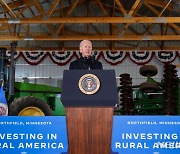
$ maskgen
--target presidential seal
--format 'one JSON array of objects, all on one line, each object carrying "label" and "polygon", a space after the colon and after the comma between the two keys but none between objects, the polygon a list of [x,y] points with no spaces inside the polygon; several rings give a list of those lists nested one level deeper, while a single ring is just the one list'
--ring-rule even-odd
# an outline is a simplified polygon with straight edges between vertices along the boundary
[{"label": "presidential seal", "polygon": [[79,88],[81,91],[82,92],[85,94],[86,94],[90,95],[95,93],[99,90],[100,86],[100,81],[97,76],[96,76],[93,74],[87,74],[83,75],[80,79],[78,84],[79,86]]}]

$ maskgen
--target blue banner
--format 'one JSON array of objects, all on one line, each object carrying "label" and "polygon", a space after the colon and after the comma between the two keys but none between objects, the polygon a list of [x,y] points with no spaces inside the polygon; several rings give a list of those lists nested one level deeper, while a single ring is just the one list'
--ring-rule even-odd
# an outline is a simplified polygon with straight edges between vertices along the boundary
[{"label": "blue banner", "polygon": [[112,150],[113,152],[117,152],[120,154],[180,154],[180,117],[178,116],[114,116],[113,126],[112,145]]},{"label": "blue banner", "polygon": [[64,152],[67,152],[68,147],[66,129],[66,124],[65,117],[61,116],[57,117],[56,116],[50,117],[51,116],[39,117],[14,117],[8,116],[10,117],[1,117],[0,120],[0,154],[60,154]]},{"label": "blue banner", "polygon": [[[142,154],[180,154],[180,120],[179,116],[114,116],[113,124],[112,141],[112,153],[121,154],[135,154],[133,153]],[[66,128],[66,120],[64,116],[56,116],[34,117],[9,116],[7,117],[0,117],[0,154],[10,153],[13,154],[60,154],[67,153],[68,149],[67,133]]]}]

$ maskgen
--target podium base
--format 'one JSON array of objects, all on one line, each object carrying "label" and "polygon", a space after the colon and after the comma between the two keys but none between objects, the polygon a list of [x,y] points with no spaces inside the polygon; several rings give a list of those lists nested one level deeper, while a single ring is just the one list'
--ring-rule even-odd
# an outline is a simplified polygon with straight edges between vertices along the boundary
[{"label": "podium base", "polygon": [[68,153],[71,154],[110,154],[111,152],[111,142],[112,132],[113,114],[114,108],[112,107],[81,107],[75,108],[71,107],[67,107],[66,110],[66,121],[67,125],[68,143]]}]

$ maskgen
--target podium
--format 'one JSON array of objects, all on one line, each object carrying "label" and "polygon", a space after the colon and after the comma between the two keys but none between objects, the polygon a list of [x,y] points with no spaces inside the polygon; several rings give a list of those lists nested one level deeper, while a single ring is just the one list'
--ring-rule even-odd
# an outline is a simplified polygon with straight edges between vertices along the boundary
[{"label": "podium", "polygon": [[115,70],[64,70],[63,80],[61,100],[66,109],[66,118],[68,141],[68,154],[110,154],[111,150],[111,146],[112,128],[114,107],[117,102],[117,92],[115,74]]}]

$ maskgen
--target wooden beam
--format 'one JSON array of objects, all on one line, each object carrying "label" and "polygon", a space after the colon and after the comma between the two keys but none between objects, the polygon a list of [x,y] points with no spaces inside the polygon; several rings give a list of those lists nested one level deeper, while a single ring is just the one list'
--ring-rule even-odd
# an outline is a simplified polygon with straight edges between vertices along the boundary
[{"label": "wooden beam", "polygon": [[158,12],[155,8],[145,1],[144,4],[146,6],[153,12],[157,15],[159,14],[159,10]]},{"label": "wooden beam", "polygon": [[[113,34],[111,34],[107,32],[101,33],[103,32],[101,32],[97,29],[95,29],[97,28],[93,26],[95,25],[90,24],[94,30],[95,32],[90,33],[89,31],[88,35],[86,31],[81,32],[70,29],[67,29],[67,32],[63,35],[60,36],[66,36],[64,35],[70,36],[74,36],[76,35],[77,37],[82,35],[97,36],[97,37],[100,36],[106,35],[105,36],[109,35],[120,36],[124,36],[122,35],[118,35],[117,33]],[[32,37],[36,36],[40,37],[38,36],[52,36],[48,33],[50,32],[32,32],[30,31]],[[127,33],[124,35],[129,36],[139,36],[144,34],[141,33],[137,33],[136,31],[130,30],[134,32],[132,33]],[[154,34],[153,33],[149,33],[150,35],[148,36],[153,35],[165,35],[165,34],[160,33],[162,32],[158,32]],[[1,35],[4,36],[9,36],[9,32],[1,32]],[[27,36],[27,32],[20,32],[20,34],[19,32],[20,36]],[[173,35],[175,34],[172,32],[167,34],[166,35]],[[13,28],[14,25],[13,24],[11,28]],[[57,37],[55,36],[51,35],[54,37]],[[147,29],[147,27],[144,28]]]},{"label": "wooden beam", "polygon": [[[80,0],[76,0],[73,5],[68,12],[66,16],[67,17],[69,17],[77,5],[79,1]],[[64,25],[63,22],[58,28],[56,31],[56,34],[59,34]]]},{"label": "wooden beam", "polygon": [[115,0],[116,3],[124,15],[127,15],[127,13],[123,6],[119,0]]},{"label": "wooden beam", "polygon": [[[160,17],[166,9],[172,0],[169,0],[165,7],[163,9],[158,15],[158,17]],[[147,35],[152,27],[154,26],[155,22],[152,24],[151,24],[147,31],[146,31],[144,35]]]},{"label": "wooden beam", "polygon": [[[157,6],[163,8],[166,6],[165,1],[151,0],[147,0],[143,1],[149,4],[153,4],[151,5]],[[172,11],[173,10],[173,6],[171,3],[167,8],[167,9]]]},{"label": "wooden beam", "polygon": [[[160,17],[166,9],[172,0],[169,0],[166,5],[163,9],[158,15],[158,17]],[[147,36],[151,29],[155,24],[156,23],[152,23],[144,34],[144,36]],[[144,39],[140,40],[138,44],[137,43],[137,48],[140,46],[143,40]]]},{"label": "wooden beam", "polygon": [[[3,3],[11,13],[14,18],[17,18],[18,17],[11,9],[6,3],[4,0],[2,0]],[[24,30],[28,32],[27,28],[27,27],[22,24],[22,26],[24,29]],[[7,19],[7,18],[6,17],[6,19]],[[8,27],[9,27],[9,26],[8,25]],[[28,34],[29,34],[30,33],[28,33]]]},{"label": "wooden beam", "polygon": [[159,17],[162,15],[171,2],[173,0],[169,0],[167,4],[165,5],[163,9],[158,16]]},{"label": "wooden beam", "polygon": [[16,15],[8,5],[9,4],[5,4],[7,3],[3,0],[1,0],[2,2],[12,15],[14,17],[16,17]]},{"label": "wooden beam", "polygon": [[74,35],[76,36],[59,36],[55,37],[51,36],[36,36],[32,37],[18,36],[0,36],[0,41],[14,41],[25,40],[32,41],[36,40],[41,41],[45,40],[48,41],[74,41],[87,39],[90,40],[98,40],[107,41],[118,40],[116,41],[125,40],[139,41],[142,40],[146,41],[151,40],[178,40],[179,42],[180,38],[180,35],[146,35],[148,36],[140,35],[126,35],[122,37],[120,36],[105,35],[99,36],[80,36]]},{"label": "wooden beam", "polygon": [[30,6],[29,11],[31,12],[32,16],[35,16],[35,14]]},{"label": "wooden beam", "polygon": [[[165,25],[161,24],[161,34],[163,35],[167,35],[167,32],[169,28],[169,24],[166,24],[165,28],[164,30],[164,26]],[[163,49],[165,46],[165,41],[161,41],[161,48]],[[171,16],[172,11],[171,13],[170,11],[168,16]]]},{"label": "wooden beam", "polygon": [[36,8],[41,15],[44,15],[44,11],[40,4],[38,0],[34,0],[34,4]]},{"label": "wooden beam", "polygon": [[17,17],[20,16],[21,13],[21,16],[23,12],[31,6],[26,5],[28,6],[26,6],[22,9],[18,11],[16,15]]},{"label": "wooden beam", "polygon": [[[150,5],[144,2],[144,4],[148,7],[157,15],[159,15],[159,12],[154,8]],[[176,31],[177,29],[177,33],[180,33],[180,29],[178,25],[174,24],[175,22],[174,23],[170,23],[171,27],[173,27]],[[162,15],[161,17],[163,17]]]},{"label": "wooden beam", "polygon": [[82,17],[66,17],[62,18],[56,17],[51,17],[47,19],[41,18],[29,18],[31,19],[25,18],[8,18],[10,19],[4,18],[0,18],[0,22],[1,24],[8,23],[13,23],[14,20],[14,23],[29,24],[44,24],[48,23],[48,24],[52,23],[56,24],[61,23],[63,24],[68,23],[133,23],[131,24],[136,23],[180,23],[180,17],[133,17],[126,19],[128,18],[120,17]]},{"label": "wooden beam", "polygon": [[[136,0],[131,9],[128,13],[128,15],[133,15],[137,13],[137,12],[140,8],[143,3],[139,0]],[[129,23],[125,23],[127,24],[123,27],[123,29],[121,33],[122,34],[124,35],[125,31],[128,29],[129,25]],[[139,6],[139,7],[138,8],[138,6]]]},{"label": "wooden beam", "polygon": [[[19,46],[19,48],[17,45],[16,50],[17,52],[24,51],[22,52],[30,51],[43,50],[44,52],[53,51],[59,51],[61,50],[60,47],[48,47],[42,46],[42,47],[40,46],[36,47],[30,46],[32,47],[23,47]],[[114,47],[114,51],[122,51],[131,52],[137,50],[135,47]],[[141,51],[151,51],[155,52],[160,51],[162,50],[158,47],[142,47],[138,50]],[[93,47],[93,50],[96,51],[111,51],[111,48],[109,47]],[[178,51],[180,50],[179,47],[175,46],[167,46],[169,47],[164,47],[164,50],[162,51],[172,51],[176,50]],[[63,51],[79,51],[79,47],[65,47],[64,46]],[[10,51],[10,46],[0,46],[1,49],[1,47],[6,48]]]},{"label": "wooden beam", "polygon": [[6,29],[7,29],[9,24],[2,24],[0,27],[0,31],[2,31]]},{"label": "wooden beam", "polygon": [[[43,9],[38,1],[39,0],[35,0],[35,6],[40,14],[42,15],[40,16],[44,16],[45,14],[45,13]],[[52,29],[51,25],[47,24],[46,25],[48,29],[49,29],[50,33],[54,33],[53,29]],[[48,15],[49,17],[52,12],[51,11],[53,10],[50,9],[50,13],[49,11]],[[54,8],[54,5],[53,6]]]},{"label": "wooden beam", "polygon": [[106,16],[109,16],[109,14],[103,6],[100,0],[96,0],[101,9]]},{"label": "wooden beam", "polygon": [[48,16],[52,16],[51,15],[55,9],[58,4],[61,0],[55,0],[52,5],[47,14]]},{"label": "wooden beam", "polygon": [[[107,17],[109,17],[109,15],[105,8],[103,6],[101,2],[99,1],[101,0],[96,0],[98,4],[102,10],[103,12],[106,16]],[[119,33],[120,32],[117,26],[113,23],[112,24],[117,32]]]},{"label": "wooden beam", "polygon": [[[17,1],[16,1],[13,3],[8,4],[8,5],[11,9],[11,10],[15,9],[20,6],[22,5],[26,5],[24,1],[25,0],[19,0]],[[4,5],[1,7],[3,8],[3,12],[7,12],[10,10]],[[2,13],[1,11],[0,13]]]},{"label": "wooden beam", "polygon": [[131,9],[128,13],[130,15],[132,15],[141,1],[142,0],[136,0]]},{"label": "wooden beam", "polygon": [[[71,5],[63,6],[61,4],[61,7],[59,7],[52,12],[52,15],[56,14],[60,14],[64,13],[64,10],[68,10],[72,7],[73,3]],[[78,5],[79,6],[85,5],[84,4],[85,2],[80,0],[79,0]],[[65,0],[60,1],[63,3],[64,3]],[[37,17],[38,17],[38,16],[37,15]]]}]

